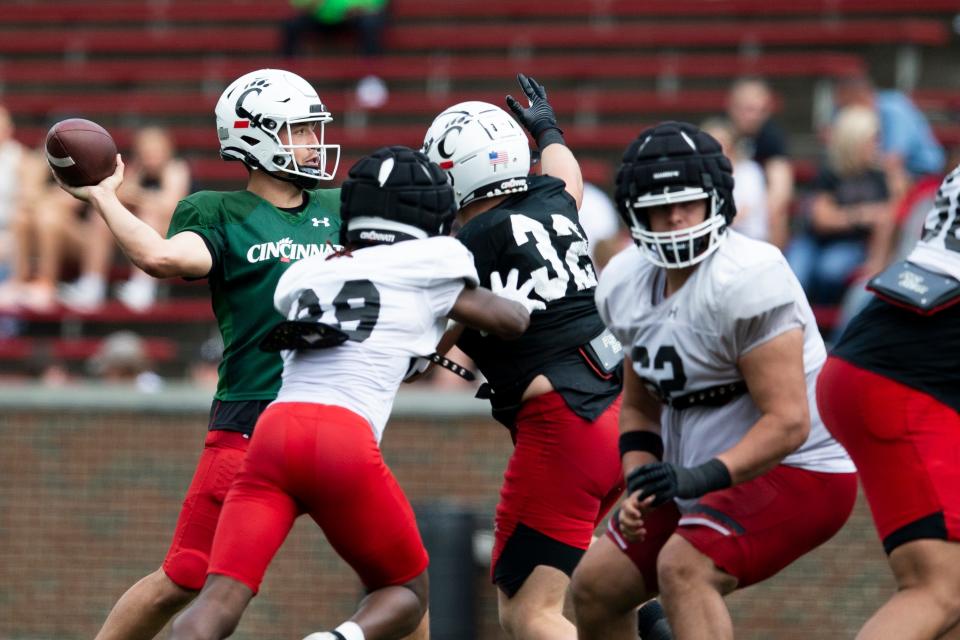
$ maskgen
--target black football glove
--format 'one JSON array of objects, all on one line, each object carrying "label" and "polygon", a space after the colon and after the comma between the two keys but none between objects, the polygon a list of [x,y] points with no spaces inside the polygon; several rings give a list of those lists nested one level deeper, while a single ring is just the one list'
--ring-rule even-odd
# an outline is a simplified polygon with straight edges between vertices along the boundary
[{"label": "black football glove", "polygon": [[732,481],[728,468],[718,459],[714,458],[703,464],[690,468],[676,466],[670,463],[658,462],[639,466],[628,473],[626,480],[629,495],[640,490],[639,500],[643,500],[651,495],[655,496],[652,506],[658,506],[674,498],[696,498],[713,491],[731,486]]},{"label": "black football glove", "polygon": [[526,109],[511,95],[506,95],[506,103],[521,124],[527,129],[537,142],[540,149],[555,142],[563,143],[562,132],[557,123],[555,112],[547,100],[545,88],[534,79],[519,73],[517,79],[528,100],[529,105]]}]

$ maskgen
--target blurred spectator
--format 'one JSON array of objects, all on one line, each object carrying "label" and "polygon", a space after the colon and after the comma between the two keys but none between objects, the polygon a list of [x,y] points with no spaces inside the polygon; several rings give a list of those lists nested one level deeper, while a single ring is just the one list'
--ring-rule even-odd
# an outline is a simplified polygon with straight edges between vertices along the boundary
[{"label": "blurred spectator", "polygon": [[189,380],[194,384],[203,388],[215,390],[217,386],[219,373],[219,366],[222,360],[224,345],[218,330],[212,336],[201,344],[198,358],[190,363],[188,374]]},{"label": "blurred spectator", "polygon": [[[190,193],[190,172],[187,163],[177,157],[173,139],[168,130],[155,126],[148,126],[138,132],[133,142],[132,159],[127,165],[125,179],[119,193],[120,200],[142,220],[158,231],[162,235],[166,235],[172,214],[178,202]],[[157,281],[133,265],[129,281],[118,285],[116,295],[120,301],[133,310],[142,311],[152,306],[156,299]],[[114,246],[114,238],[106,228],[98,242],[104,242],[111,250]]]},{"label": "blurred spectator", "polygon": [[43,387],[60,388],[65,387],[75,382],[75,376],[71,374],[69,368],[63,362],[53,362],[44,367],[36,378]]},{"label": "blurred spectator", "polygon": [[835,98],[839,108],[857,105],[875,110],[879,117],[880,144],[883,155],[883,164],[892,198],[895,202],[905,195],[912,182],[921,176],[938,175],[943,171],[945,160],[944,150],[935,137],[925,116],[904,93],[894,90],[876,90],[870,78],[865,75],[856,75],[841,80],[836,87]]},{"label": "blurred spectator", "polygon": [[579,211],[579,222],[587,237],[594,266],[598,274],[610,259],[624,248],[632,245],[628,232],[623,227],[613,202],[601,189],[591,183],[585,182],[582,201]]},{"label": "blurred spectator", "polygon": [[[282,35],[281,54],[288,59],[295,56],[300,52],[303,36],[310,35],[323,39],[347,30],[355,31],[359,35],[360,52],[366,58],[372,58],[383,54],[383,35],[387,20],[387,0],[290,0],[290,4],[298,10],[298,14],[284,21],[281,26]],[[359,82],[356,89],[356,100],[362,106],[368,108],[378,108],[386,102],[388,95],[386,84],[371,70]]]},{"label": "blurred spectator", "polygon": [[768,241],[783,249],[788,242],[788,219],[794,193],[794,172],[792,163],[788,155],[786,132],[772,119],[773,103],[773,94],[765,81],[757,78],[744,78],[735,82],[730,90],[728,98],[728,115],[734,127],[735,142],[739,149],[738,155],[746,159],[753,160],[763,168],[767,189]]},{"label": "blurred spectator", "polygon": [[83,258],[82,272],[106,271],[109,255],[105,252],[97,253],[86,248],[87,241],[95,236],[91,231],[97,224],[105,226],[98,216],[86,216],[86,207],[62,191],[55,183],[41,148],[35,151],[27,151],[22,156],[19,177],[19,196],[13,212],[12,231],[16,249],[10,278],[0,293],[0,302],[6,306],[17,306],[39,311],[48,311],[55,306],[57,299],[57,284],[60,280],[62,263],[69,258]]},{"label": "blurred spectator", "polygon": [[24,149],[22,145],[14,139],[14,125],[10,114],[6,108],[0,105],[0,282],[7,278],[12,268],[13,252],[15,248],[12,231],[13,212],[18,204],[18,193],[19,177]]},{"label": "blurred spectator", "polygon": [[735,144],[735,131],[731,122],[723,118],[710,118],[701,125],[701,129],[715,138],[720,143],[724,153],[732,163],[735,183],[733,193],[737,211],[731,227],[752,238],[770,242],[770,227],[766,183],[762,167],[755,161],[742,155],[740,147]]},{"label": "blurred spectator", "polygon": [[813,303],[837,303],[858,271],[865,276],[876,273],[885,266],[891,248],[894,223],[890,198],[884,172],[880,169],[878,148],[879,120],[871,108],[852,106],[841,111],[831,129],[828,141],[828,161],[817,178],[806,232],[794,239],[787,251],[787,259]]},{"label": "blurred spectator", "polygon": [[[927,177],[917,181],[906,195],[895,205],[893,216],[897,232],[888,261],[890,263],[905,259],[915,247],[917,239],[921,237],[928,213],[934,205],[937,191],[941,180],[936,177]],[[869,277],[863,276],[852,283],[848,288],[842,301],[837,321],[833,328],[832,341],[838,340],[848,324],[874,296],[865,287]]]},{"label": "blurred spectator", "polygon": [[[174,143],[169,133],[160,127],[148,126],[138,130],[132,145],[132,160],[127,166],[124,182],[118,196],[139,218],[165,236],[172,213],[180,199],[188,195],[190,188],[190,173],[186,162],[175,157]],[[113,235],[100,217],[95,215],[86,216],[78,225],[75,219],[78,202],[68,196],[65,202],[73,213],[73,219],[65,219],[66,213],[60,215],[62,228],[69,233],[76,229],[82,229],[84,241],[79,245],[81,274],[75,283],[61,286],[61,299],[64,304],[82,310],[96,309],[105,301],[110,267],[115,257],[115,245]],[[152,306],[156,299],[157,281],[135,267],[131,267],[131,278],[117,287],[117,298],[128,307],[136,311],[143,311]],[[65,194],[61,193],[56,197],[62,201]]]},{"label": "blurred spectator", "polygon": [[118,331],[106,337],[98,350],[87,362],[88,371],[100,380],[111,383],[125,383],[135,385],[139,391],[150,393],[159,391],[163,385],[162,379],[151,370],[152,366],[144,340],[138,335],[130,331]]}]

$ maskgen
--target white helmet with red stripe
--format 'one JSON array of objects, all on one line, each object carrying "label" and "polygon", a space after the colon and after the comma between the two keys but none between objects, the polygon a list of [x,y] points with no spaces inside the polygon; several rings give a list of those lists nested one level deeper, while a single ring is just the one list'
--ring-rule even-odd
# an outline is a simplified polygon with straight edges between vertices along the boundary
[{"label": "white helmet with red stripe", "polygon": [[[239,160],[252,169],[259,169],[305,188],[315,187],[320,180],[332,180],[338,167],[340,146],[325,144],[324,125],[332,120],[332,116],[311,85],[298,75],[284,70],[262,69],[245,74],[230,84],[220,97],[215,109],[221,157],[226,160]],[[319,143],[316,147],[320,161],[318,167],[298,165],[293,151],[300,145],[284,144],[279,138],[280,131],[286,131],[286,141],[292,140],[291,128],[299,124],[314,124]]]},{"label": "white helmet with red stripe", "polygon": [[422,151],[450,175],[458,203],[461,207],[477,199],[525,191],[528,187],[527,178],[530,168],[530,153],[526,133],[507,112],[492,104],[478,101],[470,101],[451,106],[436,117],[425,135]]}]

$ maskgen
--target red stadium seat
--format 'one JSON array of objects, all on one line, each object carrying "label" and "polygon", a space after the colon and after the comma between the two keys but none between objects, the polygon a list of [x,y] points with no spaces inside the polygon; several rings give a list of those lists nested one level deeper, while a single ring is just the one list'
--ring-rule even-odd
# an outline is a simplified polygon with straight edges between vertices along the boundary
[{"label": "red stadium seat", "polygon": [[912,94],[912,98],[919,108],[926,111],[960,111],[960,89],[952,88],[925,88],[915,90]]},{"label": "red stadium seat", "polygon": [[[328,141],[345,145],[348,149],[376,148],[385,144],[400,144],[418,148],[422,143],[423,129],[406,125],[375,125],[354,129],[335,123],[327,126]],[[637,133],[654,122],[648,121],[639,121],[629,124],[599,124],[595,126],[564,126],[565,137],[570,146],[576,149],[611,150],[621,150]],[[215,132],[209,127],[192,126],[188,127],[173,127],[171,131],[178,147],[183,150],[209,150],[213,152],[216,148]],[[960,125],[946,124],[934,126],[934,132],[940,141],[947,146],[960,144]],[[111,133],[121,148],[129,147],[134,131],[124,128],[111,128]],[[45,132],[36,128],[23,128],[18,130],[18,137],[27,141],[41,139]]]},{"label": "red stadium seat", "polygon": [[[350,129],[335,125],[328,125],[327,131],[328,141],[339,143],[348,149],[377,148],[386,144],[399,144],[418,148],[422,144],[424,129],[407,125],[379,125],[358,129]],[[620,150],[651,122],[638,122],[634,124],[603,124],[593,127],[568,126],[564,128],[566,141],[574,148]],[[208,150],[213,154],[217,148],[216,133],[212,126],[172,127],[171,132],[178,148],[182,150]],[[129,148],[134,131],[126,128],[110,128],[111,133],[120,148]],[[28,140],[38,140],[44,135],[44,130],[30,128],[18,129],[18,136]]]},{"label": "red stadium seat", "polygon": [[[10,19],[18,23],[133,22],[261,22],[278,20],[292,11],[279,3],[235,0],[228,5],[212,0],[196,0],[189,2],[100,2],[96,0],[82,0],[66,3],[29,3],[17,7]],[[758,11],[757,0],[726,0],[707,2],[700,0],[675,0],[671,3],[647,0],[555,0],[550,3],[550,14],[555,17],[578,18],[595,16],[650,17],[755,16]],[[911,14],[955,12],[957,7],[955,0],[768,0],[763,3],[762,10],[764,16],[782,16],[866,14]],[[390,12],[395,20],[445,17],[450,19],[488,17],[541,18],[545,9],[536,3],[524,3],[513,0],[487,0],[481,3],[470,0],[393,0]]]},{"label": "red stadium seat", "polygon": [[[95,355],[103,343],[102,338],[84,338],[56,339],[36,337],[18,337],[0,340],[0,360],[23,360],[38,356],[47,356],[57,360],[73,361],[78,360],[85,360]],[[148,358],[156,362],[166,362],[176,358],[178,351],[178,344],[171,339],[161,338],[144,338],[144,345]]]},{"label": "red stadium seat", "polygon": [[144,313],[135,312],[116,301],[110,301],[95,311],[84,312],[65,308],[59,308],[43,312],[23,310],[10,314],[32,323],[58,323],[68,320],[81,322],[114,324],[121,323],[172,323],[195,322],[212,322],[214,318],[209,299],[205,298],[160,301]]},{"label": "red stadium seat", "polygon": [[[716,16],[797,15],[883,13],[901,13],[910,14],[942,12],[951,13],[958,9],[955,0],[766,0],[760,9],[756,0],[674,0],[670,2],[660,2],[656,0],[553,0],[548,7],[551,15],[561,17],[615,16],[620,17],[693,17]],[[541,17],[545,9],[537,3],[524,3],[513,0],[486,0],[480,3],[469,0],[394,0],[391,10],[394,16],[408,18],[412,17],[425,18],[440,16],[467,18],[495,16],[526,17]]]},{"label": "red stadium seat", "polygon": [[[104,341],[96,338],[75,338],[73,339],[60,339],[52,341],[49,345],[50,352],[55,358],[65,360],[84,360],[95,355]],[[173,340],[162,338],[144,338],[144,346],[148,358],[156,362],[173,360],[176,356],[178,351],[177,343]]]},{"label": "red stadium seat", "polygon": [[[434,51],[439,48],[455,51],[500,51],[511,48],[574,49],[646,48],[682,45],[686,47],[734,47],[744,44],[768,46],[825,46],[893,43],[935,46],[946,44],[950,36],[948,25],[943,20],[921,19],[872,19],[767,21],[759,22],[727,21],[619,24],[594,26],[572,23],[568,25],[536,23],[519,30],[512,24],[473,24],[470,29],[451,29],[446,25],[409,26],[388,31],[386,46],[389,51]],[[226,29],[211,25],[202,27],[148,27],[117,29],[78,26],[47,28],[20,27],[0,30],[0,54],[48,53],[54,51],[76,54],[93,53],[183,54],[192,53],[271,53],[277,50],[279,34],[276,26],[237,26]]]},{"label": "red stadium seat", "polygon": [[[536,69],[538,79],[561,78],[568,80],[653,78],[666,74],[689,78],[734,77],[742,75],[760,75],[774,77],[838,77],[866,70],[862,56],[828,51],[813,51],[802,53],[768,53],[758,57],[727,53],[613,54],[579,53],[568,55],[550,54],[518,59],[498,55],[471,57],[447,56],[394,56],[367,62],[354,56],[325,56],[299,58],[293,61],[259,57],[254,63],[261,67],[283,67],[315,82],[359,79],[368,73],[372,65],[384,80],[410,80],[423,81],[436,78],[463,80],[508,78],[518,71]],[[253,63],[247,60],[226,58],[194,59],[188,64],[169,56],[150,59],[64,60],[0,60],[0,79],[11,89],[21,90],[24,86],[35,85],[49,91],[51,82],[61,87],[73,84],[88,90],[92,83],[135,83],[139,85],[174,82],[205,82],[223,84],[250,70]]]},{"label": "red stadium seat", "polygon": [[[190,163],[192,174],[195,179],[206,184],[215,183],[231,183],[235,185],[241,185],[246,178],[246,170],[237,162],[225,162],[215,157],[192,159]],[[609,184],[612,178],[614,169],[610,162],[596,158],[582,157],[579,160],[584,179],[595,184]],[[337,181],[342,180],[350,166],[359,159],[359,156],[344,156],[341,160]]]},{"label": "red stadium seat", "polygon": [[[4,96],[3,105],[15,114],[70,112],[92,115],[127,113],[152,116],[175,115],[208,116],[215,106],[218,94],[206,93],[158,91],[118,91],[105,88],[100,91],[12,92]],[[601,92],[596,90],[557,90],[550,93],[551,103],[558,113],[571,116],[588,111],[606,114],[637,114],[662,112],[711,113],[723,111],[727,97],[726,90],[686,90],[668,93],[645,90],[618,90]],[[432,116],[451,104],[471,100],[490,100],[489,91],[443,93],[430,94],[420,90],[398,90],[391,93],[389,101],[377,111],[387,115]],[[326,105],[335,115],[356,108],[352,96],[344,93],[332,92],[323,96]]]},{"label": "red stadium seat", "polygon": [[960,145],[960,124],[934,124],[933,129],[934,133],[938,140],[944,145],[950,147]]},{"label": "red stadium seat", "polygon": [[948,25],[942,20],[902,19],[863,19],[835,21],[812,20],[748,22],[728,21],[658,23],[642,22],[638,23],[594,26],[579,24],[561,25],[541,23],[522,29],[515,29],[495,24],[475,24],[469,29],[452,30],[445,26],[410,27],[391,32],[387,46],[396,50],[414,50],[425,45],[453,50],[482,50],[512,48],[572,48],[579,49],[675,47],[682,43],[682,47],[735,47],[745,43],[755,46],[830,46],[886,43],[936,45],[947,44],[950,36]]}]

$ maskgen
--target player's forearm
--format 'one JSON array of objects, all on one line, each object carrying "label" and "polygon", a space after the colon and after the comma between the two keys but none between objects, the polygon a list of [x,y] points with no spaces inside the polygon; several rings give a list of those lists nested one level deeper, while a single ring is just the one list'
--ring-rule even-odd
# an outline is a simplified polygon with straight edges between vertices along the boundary
[{"label": "player's forearm", "polygon": [[563,180],[566,184],[566,190],[576,201],[578,210],[582,203],[583,181],[581,170],[578,162],[570,149],[565,144],[555,143],[547,145],[541,152],[541,161],[542,173]]},{"label": "player's forearm", "polygon": [[777,215],[787,216],[794,191],[794,178],[792,166],[788,160],[781,158],[769,160],[764,167],[767,180],[767,202],[771,212]]},{"label": "player's forearm", "polygon": [[[880,206],[876,212],[874,223],[869,240],[867,254],[864,267],[866,271],[877,272],[885,266],[892,248],[895,232],[895,222],[890,208],[886,206]],[[866,273],[864,275],[871,276],[875,273]]]},{"label": "player's forearm", "polygon": [[810,427],[808,416],[804,411],[802,417],[790,418],[768,414],[763,415],[734,447],[717,456],[726,466],[730,473],[733,484],[741,483],[761,475],[778,465],[785,457],[799,448],[806,441]]},{"label": "player's forearm", "polygon": [[529,312],[521,303],[501,297],[484,288],[463,289],[447,316],[459,323],[504,339],[516,339],[528,328],[530,321]]},{"label": "player's forearm", "polygon": [[134,264],[147,273],[156,277],[167,277],[178,274],[173,272],[166,273],[169,269],[163,266],[164,245],[165,239],[149,225],[137,217],[122,204],[115,192],[99,190],[91,190],[91,202],[102,217],[106,223],[121,249]]},{"label": "player's forearm", "polygon": [[619,446],[622,466],[625,475],[638,466],[660,461],[663,457],[663,443],[660,434],[660,426],[648,420],[642,411],[621,406]]},{"label": "player's forearm", "polygon": [[789,238],[789,225],[790,207],[793,199],[794,189],[794,178],[792,164],[786,158],[775,158],[767,161],[765,167],[765,174],[767,181],[767,193],[766,200],[768,216],[769,241],[784,250]]},{"label": "player's forearm", "polygon": [[449,323],[447,329],[444,333],[439,342],[436,351],[441,355],[445,355],[448,351],[454,347],[462,334],[465,326],[454,321]]},{"label": "player's forearm", "polygon": [[636,467],[660,461],[663,457],[663,443],[660,434],[660,423],[654,418],[659,416],[660,406],[643,388],[636,386],[641,384],[632,371],[625,368],[625,387],[619,420],[619,446],[622,468],[625,475]]},{"label": "player's forearm", "polygon": [[848,209],[843,209],[837,205],[833,198],[824,194],[821,194],[815,197],[812,209],[811,221],[813,229],[817,232],[823,234],[841,233],[853,229],[857,216]]}]

